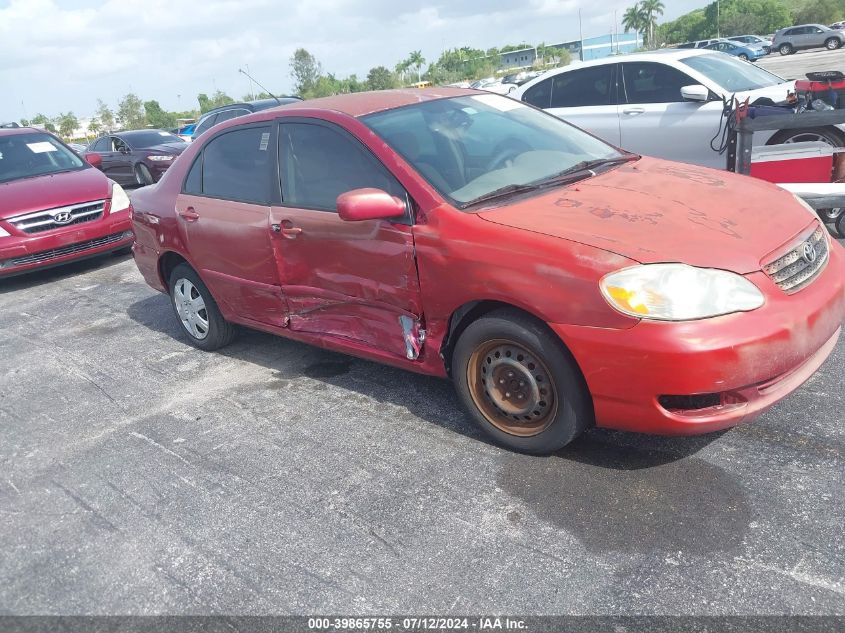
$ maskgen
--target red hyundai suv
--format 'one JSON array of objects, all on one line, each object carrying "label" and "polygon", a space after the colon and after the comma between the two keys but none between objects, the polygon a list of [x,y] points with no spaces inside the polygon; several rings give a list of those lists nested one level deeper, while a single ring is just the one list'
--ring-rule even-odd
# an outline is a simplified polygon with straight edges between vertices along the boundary
[{"label": "red hyundai suv", "polygon": [[798,387],[818,369],[836,345],[845,311],[845,255],[809,207],[781,188],[752,178],[629,154],[531,106],[496,95],[467,90],[427,89],[350,94],[285,106],[229,121],[196,141],[154,187],[139,190],[134,198],[135,261],[150,286],[169,294],[177,318],[191,343],[208,351],[228,344],[239,324],[414,371],[451,378],[470,415],[496,440],[520,452],[547,453],[566,444],[589,426],[678,435],[712,432],[751,419]]},{"label": "red hyundai suv", "polygon": [[0,278],[127,248],[134,241],[129,218],[130,201],[123,189],[86,162],[54,136],[44,131],[28,128],[0,129]]}]

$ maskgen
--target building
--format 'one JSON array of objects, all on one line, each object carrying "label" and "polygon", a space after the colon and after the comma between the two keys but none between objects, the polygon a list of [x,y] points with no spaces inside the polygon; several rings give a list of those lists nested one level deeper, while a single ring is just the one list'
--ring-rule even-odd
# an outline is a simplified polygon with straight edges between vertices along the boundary
[{"label": "building", "polygon": [[[643,34],[629,32],[587,38],[582,41],[578,40],[547,45],[546,48],[561,48],[569,51],[573,59],[586,61],[605,57],[616,54],[631,53],[644,46]],[[533,47],[499,53],[499,69],[522,68],[531,67],[537,60],[538,56],[536,47]]]}]

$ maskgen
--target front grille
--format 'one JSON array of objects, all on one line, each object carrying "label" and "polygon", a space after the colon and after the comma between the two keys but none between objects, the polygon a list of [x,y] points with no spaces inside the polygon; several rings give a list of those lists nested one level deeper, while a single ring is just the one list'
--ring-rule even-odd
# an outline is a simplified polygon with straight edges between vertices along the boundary
[{"label": "front grille", "polygon": [[131,230],[118,233],[112,234],[99,238],[73,244],[63,247],[26,255],[10,259],[0,263],[0,268],[46,262],[54,259],[119,242],[131,236]]},{"label": "front grille", "polygon": [[809,285],[819,276],[828,260],[829,252],[828,243],[824,228],[819,226],[810,237],[803,240],[793,247],[789,252],[763,267],[764,271],[780,289],[789,294],[796,293]]},{"label": "front grille", "polygon": [[54,229],[97,220],[102,217],[105,206],[105,200],[95,201],[35,212],[11,218],[9,222],[18,229],[27,234],[38,233]]}]

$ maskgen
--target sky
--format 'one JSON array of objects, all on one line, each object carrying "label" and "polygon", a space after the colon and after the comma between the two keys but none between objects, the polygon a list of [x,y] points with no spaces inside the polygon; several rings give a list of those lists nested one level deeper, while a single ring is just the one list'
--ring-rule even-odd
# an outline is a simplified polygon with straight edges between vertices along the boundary
[{"label": "sky", "polygon": [[[555,43],[579,38],[578,14],[581,9],[584,38],[606,34],[614,30],[614,10],[618,21],[632,0],[318,0],[283,1],[279,0],[0,0],[0,121],[20,120],[41,113],[51,116],[71,110],[80,118],[94,114],[98,97],[114,108],[121,97],[131,90],[144,100],[155,99],[167,110],[197,109],[196,95],[221,90],[238,99],[250,92],[250,83],[237,69],[245,68],[272,92],[291,94],[293,89],[288,60],[296,48],[304,47],[317,57],[325,70],[341,77],[354,73],[363,79],[371,67],[382,65],[392,68],[412,50],[421,50],[427,61],[435,61],[443,49],[464,46],[485,49],[510,43]],[[709,3],[705,0],[664,0],[667,20]]]}]

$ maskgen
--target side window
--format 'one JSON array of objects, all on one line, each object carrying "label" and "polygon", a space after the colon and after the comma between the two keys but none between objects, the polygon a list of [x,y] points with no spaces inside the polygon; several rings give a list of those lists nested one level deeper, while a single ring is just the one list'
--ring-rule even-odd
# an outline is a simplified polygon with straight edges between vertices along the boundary
[{"label": "side window", "polygon": [[215,124],[221,123],[221,122],[235,118],[248,114],[251,114],[249,110],[241,108],[226,110],[219,113],[215,121]]},{"label": "side window", "polygon": [[112,137],[114,151],[129,151],[129,147],[124,141],[117,137]]},{"label": "side window", "polygon": [[109,146],[109,141],[108,137],[104,137],[99,139],[90,147],[90,151],[97,152],[107,152],[112,150]]},{"label": "side window", "polygon": [[823,31],[821,28],[817,27],[809,27],[809,31],[814,34],[823,33]]},{"label": "side window", "polygon": [[383,190],[401,199],[406,200],[406,193],[400,184],[376,158],[359,142],[338,131],[322,125],[302,123],[287,123],[281,125],[279,143],[283,202],[286,206],[332,211],[336,211],[336,199],[342,193],[361,188],[375,188]]},{"label": "side window", "polygon": [[202,170],[202,192],[206,196],[228,200],[265,204],[269,204],[270,196],[270,164],[272,160],[272,148],[270,144],[271,127],[251,127],[232,130],[213,139],[203,147]]},{"label": "side window", "polygon": [[614,64],[609,64],[559,74],[553,78],[552,103],[552,108],[612,105],[616,104],[616,89],[613,79]]},{"label": "side window", "polygon": [[680,91],[682,87],[699,83],[682,72],[670,66],[651,62],[643,62],[639,63],[623,63],[623,72],[625,89],[628,104],[653,103],[670,103],[683,101]]},{"label": "side window", "polygon": [[552,78],[540,82],[526,91],[522,97],[522,101],[539,108],[546,109],[551,106],[552,82]]},{"label": "side window", "polygon": [[184,193],[191,194],[202,194],[202,177],[203,155],[199,154],[196,158],[185,180],[183,189]]},{"label": "side window", "polygon": [[194,132],[194,136],[198,136],[208,130],[214,123],[216,119],[217,115],[211,115],[204,120],[196,127]]}]

